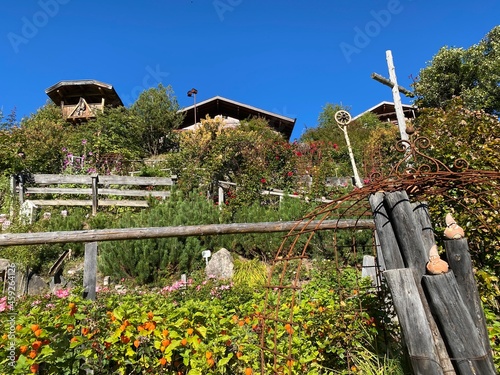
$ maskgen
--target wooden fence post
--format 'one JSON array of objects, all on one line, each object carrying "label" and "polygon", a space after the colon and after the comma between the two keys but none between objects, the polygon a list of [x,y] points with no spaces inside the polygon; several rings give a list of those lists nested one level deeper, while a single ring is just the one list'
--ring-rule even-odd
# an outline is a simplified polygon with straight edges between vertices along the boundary
[{"label": "wooden fence post", "polygon": [[18,174],[19,183],[18,188],[19,199],[19,203],[21,206],[24,202],[24,176],[21,172],[21,174]]},{"label": "wooden fence post", "polygon": [[83,286],[84,290],[83,293],[83,297],[87,299],[94,300],[96,299],[96,290],[97,268],[97,250],[98,246],[96,242],[85,243],[84,265]]},{"label": "wooden fence post", "polygon": [[94,217],[97,213],[98,205],[98,199],[99,201],[98,194],[98,179],[99,181],[98,175],[92,175],[92,214]]},{"label": "wooden fence post", "polygon": [[412,268],[417,272],[417,280],[420,284],[420,278],[426,273],[426,265],[428,258],[429,249],[425,249],[421,234],[420,227],[417,223],[416,219],[407,194],[405,191],[397,191],[385,194],[385,201],[387,204],[387,210],[393,226],[395,235],[405,263],[407,267]]},{"label": "wooden fence post", "polygon": [[394,232],[393,228],[389,219],[389,217],[383,202],[384,198],[384,193],[379,192],[374,194],[369,197],[369,201],[372,209],[381,252],[386,269],[397,269],[404,268],[404,264]]},{"label": "wooden fence post", "polygon": [[439,325],[442,333],[447,343],[448,348],[458,374],[463,375],[475,374],[486,375],[496,375],[493,363],[489,359],[488,353],[484,347],[484,342],[459,292],[457,283],[453,271],[446,272],[448,273],[437,275],[425,275],[423,278],[423,284],[429,299],[429,303]]},{"label": "wooden fence post", "polygon": [[433,335],[427,319],[427,315],[423,306],[414,276],[413,271],[407,267],[402,269],[388,270],[383,273],[387,281],[393,297],[393,303],[396,310],[407,346],[411,362],[415,375],[425,375],[444,374],[440,364],[440,361],[435,349],[435,345],[433,341]]},{"label": "wooden fence post", "polygon": [[14,175],[11,175],[10,178],[10,199],[9,216],[11,219],[12,221],[14,214],[14,202],[16,194],[16,180]]},{"label": "wooden fence post", "polygon": [[484,343],[484,347],[488,355],[491,362],[493,363],[493,357],[489,337],[486,326],[486,321],[477,286],[474,275],[467,239],[463,238],[461,239],[444,241],[448,262],[454,273],[458,286],[458,290],[473,320],[477,330],[480,334]]}]

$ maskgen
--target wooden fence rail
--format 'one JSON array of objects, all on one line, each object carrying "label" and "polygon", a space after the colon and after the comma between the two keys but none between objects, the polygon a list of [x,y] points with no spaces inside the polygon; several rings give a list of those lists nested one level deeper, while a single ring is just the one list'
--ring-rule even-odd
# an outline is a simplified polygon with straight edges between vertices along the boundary
[{"label": "wooden fence rail", "polygon": [[342,228],[374,229],[374,222],[370,219],[363,220],[331,220],[303,222],[290,221],[281,222],[241,223],[197,225],[191,226],[161,227],[129,228],[90,230],[28,233],[9,233],[0,235],[0,247],[5,246],[33,245],[40,244],[65,243],[125,240],[154,238],[181,237],[208,235],[287,232],[293,229],[300,230],[304,229],[319,230]]}]

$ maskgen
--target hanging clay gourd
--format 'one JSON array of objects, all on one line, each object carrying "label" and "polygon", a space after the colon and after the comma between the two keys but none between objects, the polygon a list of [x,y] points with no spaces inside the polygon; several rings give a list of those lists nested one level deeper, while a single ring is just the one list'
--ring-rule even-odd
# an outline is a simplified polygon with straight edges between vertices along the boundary
[{"label": "hanging clay gourd", "polygon": [[428,272],[429,273],[433,275],[442,274],[448,272],[449,266],[448,268],[448,263],[441,259],[438,253],[438,249],[436,245],[433,245],[430,250],[429,253],[429,260],[426,267]]},{"label": "hanging clay gourd", "polygon": [[444,231],[444,235],[449,239],[460,239],[464,237],[465,236],[464,231],[455,221],[453,217],[452,217],[450,213],[449,212],[446,216],[445,220],[446,224],[446,228]]}]

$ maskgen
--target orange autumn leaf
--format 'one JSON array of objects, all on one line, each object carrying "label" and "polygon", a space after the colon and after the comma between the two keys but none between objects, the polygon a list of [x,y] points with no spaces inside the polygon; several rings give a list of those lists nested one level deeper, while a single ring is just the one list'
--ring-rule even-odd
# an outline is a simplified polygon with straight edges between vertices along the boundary
[{"label": "orange autumn leaf", "polygon": [[89,328],[85,327],[82,327],[81,331],[84,336],[88,334],[89,332]]},{"label": "orange autumn leaf", "polygon": [[187,334],[190,335],[192,335],[194,331],[193,328],[188,328],[187,330]]},{"label": "orange autumn leaf", "polygon": [[140,345],[140,341],[139,340],[135,340],[133,344],[137,349]]},{"label": "orange autumn leaf", "polygon": [[185,338],[184,337],[181,341],[181,345],[184,346],[188,345],[187,344],[187,339]]},{"label": "orange autumn leaf", "polygon": [[21,346],[20,347],[20,351],[23,355],[28,349],[28,346],[27,345],[23,345]]},{"label": "orange autumn leaf", "polygon": [[253,370],[250,368],[246,368],[245,371],[245,375],[251,375],[253,374]]},{"label": "orange autumn leaf", "polygon": [[74,325],[70,324],[67,326],[67,331],[70,332],[74,329]]},{"label": "orange autumn leaf", "polygon": [[72,337],[70,341],[71,343],[79,341],[78,340],[78,338],[76,337]]},{"label": "orange autumn leaf", "polygon": [[162,333],[164,337],[168,337],[169,333],[170,332],[166,329],[165,328],[162,332]]},{"label": "orange autumn leaf", "polygon": [[22,328],[22,326],[18,324],[17,326],[16,324],[16,331],[20,331]]},{"label": "orange autumn leaf", "polygon": [[31,329],[34,333],[36,331],[40,328],[38,324],[33,324],[31,325]]},{"label": "orange autumn leaf", "polygon": [[207,360],[213,357],[211,356],[213,355],[212,352],[208,351],[207,351],[205,355]]},{"label": "orange autumn leaf", "polygon": [[37,356],[37,352],[35,350],[31,350],[28,356],[32,359],[33,359]]},{"label": "orange autumn leaf", "polygon": [[42,334],[42,329],[36,329],[38,330],[34,331],[35,336],[38,337]]},{"label": "orange autumn leaf", "polygon": [[215,363],[214,359],[212,358],[208,359],[207,362],[209,367],[213,367]]},{"label": "orange autumn leaf", "polygon": [[149,311],[147,314],[149,320],[152,320],[154,316],[153,312]]},{"label": "orange autumn leaf", "polygon": [[163,357],[159,359],[160,364],[163,366],[165,366],[167,362],[167,360]]},{"label": "orange autumn leaf", "polygon": [[35,363],[33,363],[30,367],[31,374],[32,373],[37,373],[39,368],[39,364]]},{"label": "orange autumn leaf", "polygon": [[287,333],[291,335],[293,333],[293,329],[291,325],[288,322],[285,326],[285,329]]}]

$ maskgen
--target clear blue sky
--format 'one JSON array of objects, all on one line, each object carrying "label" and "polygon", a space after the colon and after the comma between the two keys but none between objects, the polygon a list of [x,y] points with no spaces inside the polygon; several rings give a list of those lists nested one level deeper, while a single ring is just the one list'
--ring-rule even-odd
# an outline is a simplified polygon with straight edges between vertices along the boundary
[{"label": "clear blue sky", "polygon": [[[347,1],[319,0],[125,0],[119,1],[75,0],[4,0],[0,17],[0,107],[6,115],[16,106],[19,119],[34,112],[48,101],[44,90],[61,80],[93,79],[112,84],[126,105],[131,104],[141,91],[158,84],[171,85],[182,108],[194,102],[185,94],[193,87],[198,89],[197,102],[218,95],[297,119],[292,139],[298,138],[306,127],[316,126],[318,116],[326,103],[338,103],[350,107],[353,117],[383,100],[392,101],[391,89],[369,78],[372,71],[388,77],[385,50],[392,50],[399,85],[409,88],[411,81],[443,45],[467,48],[480,41],[484,35],[500,22],[500,1],[430,0]],[[412,103],[404,97],[403,103]]]}]

